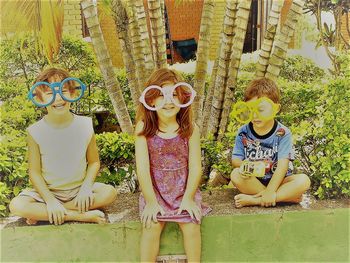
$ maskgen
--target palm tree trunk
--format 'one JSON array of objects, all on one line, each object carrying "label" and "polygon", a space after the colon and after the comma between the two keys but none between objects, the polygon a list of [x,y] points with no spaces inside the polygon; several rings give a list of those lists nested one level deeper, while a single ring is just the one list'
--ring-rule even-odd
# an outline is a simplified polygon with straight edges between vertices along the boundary
[{"label": "palm tree trunk", "polygon": [[225,97],[223,109],[222,111],[218,135],[218,140],[221,140],[227,127],[229,116],[233,102],[234,91],[235,91],[238,73],[239,68],[241,59],[248,22],[251,4],[251,0],[240,1],[236,22],[237,26],[235,30],[236,33],[233,40],[234,44],[230,60],[229,72],[227,84],[225,92]]},{"label": "palm tree trunk", "polygon": [[214,92],[214,88],[216,80],[218,65],[220,47],[219,45],[217,59],[215,60],[214,65],[212,70],[210,82],[203,108],[202,120],[199,122],[199,126],[201,131],[201,135],[202,137],[206,137],[207,136],[209,115],[211,108],[213,97]]},{"label": "palm tree trunk", "polygon": [[164,20],[162,17],[161,3],[160,0],[148,0],[148,7],[151,27],[152,37],[152,44],[153,48],[152,48],[154,60],[157,68],[167,67],[166,48],[165,37],[165,33]]},{"label": "palm tree trunk", "polygon": [[224,17],[222,38],[221,43],[221,48],[218,62],[218,66],[214,89],[214,93],[211,108],[208,126],[207,133],[216,136],[220,119],[225,93],[225,88],[227,83],[229,64],[231,54],[232,50],[233,40],[235,33],[236,26],[235,25],[237,10],[238,0],[230,1],[232,0],[227,0],[226,5],[225,17]]},{"label": "palm tree trunk", "polygon": [[129,27],[130,37],[132,44],[132,51],[136,69],[136,73],[138,81],[138,87],[140,91],[142,91],[148,77],[149,76],[145,70],[146,65],[145,64],[144,46],[144,42],[141,38],[140,29],[139,25],[137,21],[137,12],[135,2],[131,0],[126,2],[130,11],[129,20]]},{"label": "palm tree trunk", "polygon": [[150,42],[149,33],[147,25],[146,15],[143,2],[142,0],[133,0],[136,9],[136,13],[135,13],[140,32],[140,36],[143,49],[143,51],[145,62],[145,71],[147,78],[148,78],[153,71],[155,67]]},{"label": "palm tree trunk", "polygon": [[99,20],[97,14],[97,9],[92,0],[83,0],[81,3],[82,11],[86,20],[87,25],[89,30],[92,42],[99,65],[101,71],[104,79],[109,96],[116,114],[117,119],[122,131],[131,134],[133,133],[133,128],[131,120],[123,97],[121,89],[114,71],[111,59],[104,40],[100,26]]},{"label": "palm tree trunk", "polygon": [[280,19],[280,14],[283,3],[282,1],[278,0],[273,0],[273,3],[271,8],[267,25],[266,29],[263,43],[260,51],[259,56],[256,72],[256,77],[264,77],[266,73],[267,68],[269,61],[270,56],[277,29]]},{"label": "palm tree trunk", "polygon": [[128,85],[131,92],[131,96],[135,107],[138,105],[138,101],[141,93],[139,87],[138,79],[136,75],[136,69],[133,55],[132,50],[132,45],[131,45],[128,33],[128,23],[129,19],[125,8],[120,0],[112,0],[112,6],[113,18],[115,22],[120,43],[122,51],[122,55],[124,64],[126,68],[126,72],[128,80]]},{"label": "palm tree trunk", "polygon": [[276,40],[274,42],[272,53],[269,62],[265,76],[266,77],[272,80],[276,80],[280,72],[283,63],[285,59],[289,43],[294,32],[297,22],[300,17],[302,13],[304,4],[305,4],[305,0],[294,0],[291,6],[284,24],[281,28],[281,30],[277,32],[276,36]]},{"label": "palm tree trunk", "polygon": [[197,95],[193,104],[193,107],[195,115],[194,119],[196,120],[197,125],[200,125],[202,117],[202,112],[203,108],[202,106],[203,102],[203,98],[208,62],[210,39],[210,32],[214,10],[214,4],[213,0],[204,0],[201,21],[198,46],[197,53],[197,58],[195,74],[194,79],[194,88],[197,93]]}]

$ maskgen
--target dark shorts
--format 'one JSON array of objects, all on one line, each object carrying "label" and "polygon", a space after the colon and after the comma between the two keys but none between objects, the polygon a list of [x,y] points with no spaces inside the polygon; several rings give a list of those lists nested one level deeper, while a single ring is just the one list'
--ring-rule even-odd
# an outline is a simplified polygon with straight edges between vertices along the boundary
[{"label": "dark shorts", "polygon": [[267,186],[271,179],[271,178],[266,179],[262,178],[256,177],[264,186]]},{"label": "dark shorts", "polygon": [[[263,178],[255,177],[265,186],[267,186],[269,183],[271,179],[271,177],[269,178],[265,178],[261,177]],[[289,176],[294,175],[291,173],[289,174],[287,174],[284,178],[288,177]]]}]

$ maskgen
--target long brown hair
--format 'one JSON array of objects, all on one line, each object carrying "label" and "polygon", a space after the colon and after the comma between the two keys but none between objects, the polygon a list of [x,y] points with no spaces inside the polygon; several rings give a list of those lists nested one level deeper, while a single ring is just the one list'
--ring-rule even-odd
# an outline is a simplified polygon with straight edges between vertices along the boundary
[{"label": "long brown hair", "polygon": [[[136,116],[136,122],[143,121],[144,123],[143,129],[138,135],[147,137],[151,137],[155,135],[159,131],[158,122],[158,117],[156,111],[151,111],[144,107],[143,103],[139,103]],[[174,70],[169,69],[165,68],[161,68],[154,71],[149,78],[145,85],[147,87],[152,85],[156,85],[161,87],[165,84],[170,82],[175,84],[179,82],[183,82],[183,80],[179,73]],[[192,109],[190,104],[189,106],[184,108],[180,108],[180,111],[177,113],[176,120],[179,126],[178,133],[182,138],[189,138],[192,134],[193,130],[192,115]],[[179,100],[183,102],[187,97],[182,95],[186,93],[180,88]],[[152,100],[159,95],[157,92],[154,92],[151,97],[147,96],[146,100]]]}]

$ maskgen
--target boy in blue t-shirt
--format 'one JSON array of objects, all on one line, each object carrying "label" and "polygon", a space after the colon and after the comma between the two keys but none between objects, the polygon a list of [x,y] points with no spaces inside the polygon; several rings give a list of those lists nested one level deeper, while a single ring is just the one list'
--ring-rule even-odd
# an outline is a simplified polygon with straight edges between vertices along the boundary
[{"label": "boy in blue t-shirt", "polygon": [[[245,206],[258,205],[267,207],[271,206],[275,206],[277,202],[300,202],[302,194],[310,187],[310,179],[304,174],[292,174],[294,154],[292,147],[292,135],[289,129],[276,120],[273,115],[265,118],[259,104],[249,123],[240,127],[235,140],[235,144],[232,155],[232,164],[234,168],[231,174],[231,180],[241,193],[235,196],[235,204],[237,208]],[[244,101],[253,105],[258,99],[263,98],[270,99],[276,108],[276,114],[280,109],[280,95],[279,90],[274,81],[264,78],[251,81],[244,94]],[[242,172],[246,163],[242,161],[249,161],[249,164],[263,164],[263,169],[265,166],[265,176],[262,172],[263,177],[247,176]]]}]

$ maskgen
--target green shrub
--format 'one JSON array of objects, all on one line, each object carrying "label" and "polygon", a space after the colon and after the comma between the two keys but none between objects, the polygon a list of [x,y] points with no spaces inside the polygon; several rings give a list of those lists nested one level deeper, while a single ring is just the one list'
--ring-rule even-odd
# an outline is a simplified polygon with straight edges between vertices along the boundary
[{"label": "green shrub", "polygon": [[133,172],[135,169],[134,160],[135,155],[134,140],[133,136],[123,133],[104,133],[96,135],[96,140],[99,150],[100,160],[102,164],[101,171],[101,175],[97,177],[97,181],[111,184],[118,185],[124,179],[132,176]]},{"label": "green shrub", "polygon": [[325,84],[312,83],[303,83],[292,81],[286,80],[281,78],[277,80],[277,84],[281,91],[281,110],[276,117],[283,122],[283,124],[289,127],[293,125],[297,126],[301,121],[309,120],[312,121],[317,115],[315,108],[323,89]]},{"label": "green shrub", "polygon": [[317,67],[313,61],[309,59],[303,57],[299,55],[291,56],[286,58],[283,64],[281,69],[280,76],[281,77],[289,81],[296,81],[306,83],[314,82],[319,80],[324,77],[325,73],[321,68]]},{"label": "green shrub", "polygon": [[311,120],[305,120],[298,124],[291,127],[296,143],[296,148],[301,169],[311,177],[312,183],[312,191],[320,198],[331,198],[343,196],[350,196],[350,118],[350,113],[348,109],[350,100],[349,79],[336,79],[324,86],[320,96],[316,103],[314,110],[316,114]]},{"label": "green shrub", "polygon": [[341,52],[338,52],[336,55],[336,64],[337,62],[340,66],[340,76],[347,78],[350,78],[350,52],[349,50],[345,50]]},{"label": "green shrub", "polygon": [[52,63],[50,64],[46,57],[41,56],[38,52],[37,46],[32,36],[26,36],[22,38],[14,38],[2,40],[0,43],[0,78],[5,81],[22,79],[29,89],[35,78],[42,70],[50,65],[66,69],[74,76],[78,76],[82,72],[96,66],[94,54],[89,44],[79,39],[76,39],[69,36],[64,36],[59,53],[54,57]]}]

